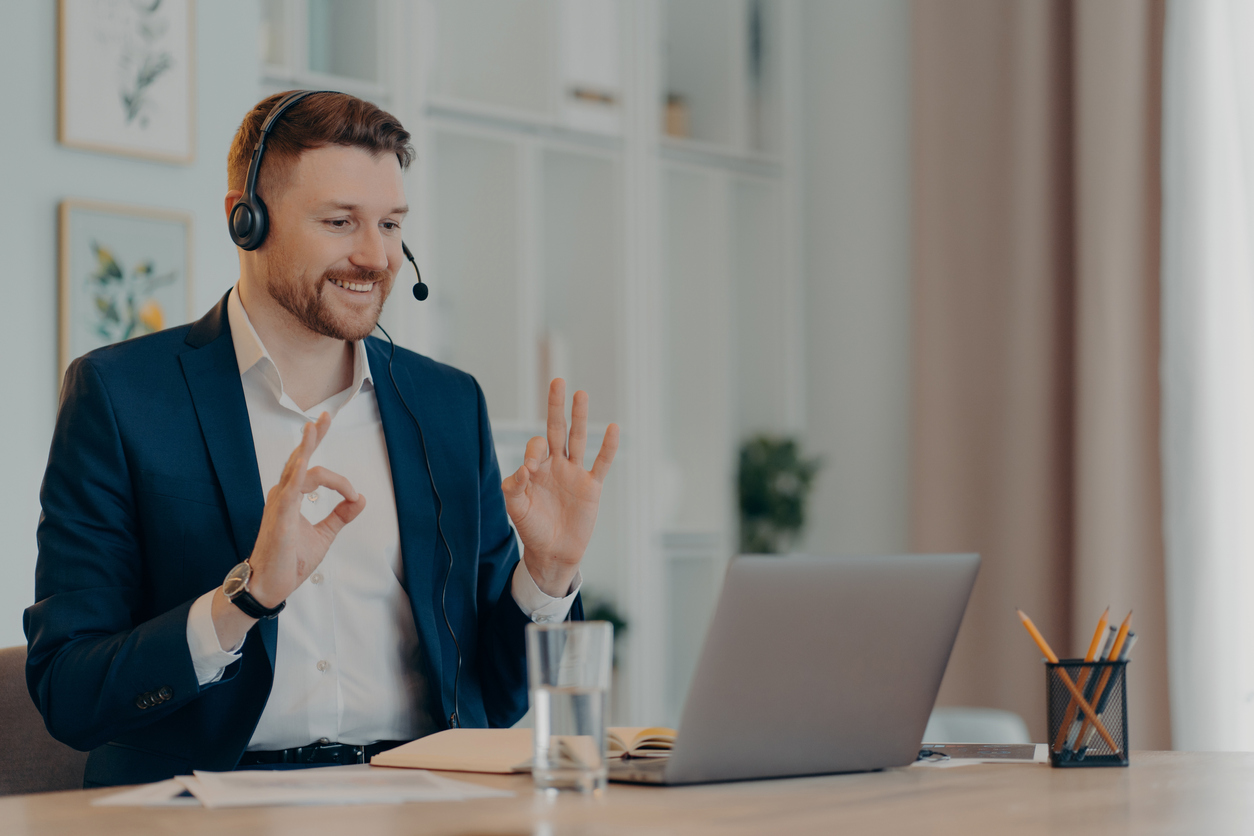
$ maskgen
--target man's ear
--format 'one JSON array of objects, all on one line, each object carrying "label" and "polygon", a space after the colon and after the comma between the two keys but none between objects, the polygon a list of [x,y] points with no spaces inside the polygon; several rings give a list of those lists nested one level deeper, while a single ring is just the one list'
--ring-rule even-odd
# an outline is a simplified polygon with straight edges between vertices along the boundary
[{"label": "man's ear", "polygon": [[231,211],[236,202],[243,196],[243,191],[234,189],[228,191],[225,197],[225,208],[226,216],[230,219]]}]

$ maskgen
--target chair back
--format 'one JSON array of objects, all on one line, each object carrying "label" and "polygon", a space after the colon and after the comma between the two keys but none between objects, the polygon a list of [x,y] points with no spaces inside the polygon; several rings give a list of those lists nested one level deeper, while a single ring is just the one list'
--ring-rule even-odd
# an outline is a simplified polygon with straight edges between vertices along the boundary
[{"label": "chair back", "polygon": [[87,753],[75,750],[57,741],[47,732],[44,722],[29,695],[25,677],[26,647],[18,646],[0,649],[0,767],[0,795],[7,795],[82,788]]}]

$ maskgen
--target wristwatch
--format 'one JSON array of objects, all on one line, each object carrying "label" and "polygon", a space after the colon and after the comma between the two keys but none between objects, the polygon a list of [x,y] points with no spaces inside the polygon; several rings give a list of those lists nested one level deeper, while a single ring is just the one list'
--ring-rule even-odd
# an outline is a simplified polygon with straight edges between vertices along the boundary
[{"label": "wristwatch", "polygon": [[250,617],[260,619],[269,619],[274,618],[284,609],[286,602],[282,601],[275,607],[266,609],[250,592],[248,586],[252,571],[251,566],[246,559],[232,568],[226,577],[223,584],[223,591],[228,600],[235,604],[240,610]]}]

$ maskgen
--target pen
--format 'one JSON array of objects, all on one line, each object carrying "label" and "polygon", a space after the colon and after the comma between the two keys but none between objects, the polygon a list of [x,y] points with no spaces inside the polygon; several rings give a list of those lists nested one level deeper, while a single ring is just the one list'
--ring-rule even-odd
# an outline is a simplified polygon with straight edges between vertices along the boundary
[{"label": "pen", "polygon": [[[1107,730],[1096,716],[1092,708],[1063,668],[1057,668],[1056,672],[1060,680],[1070,692],[1079,707],[1083,712],[1093,723],[1098,732],[1116,754],[1120,751]],[[1018,615],[1031,636],[1048,661],[1056,665],[1060,662],[1058,658],[1028,616],[1021,610],[1017,610]]]},{"label": "pen", "polygon": [[[1085,662],[1090,663],[1095,660],[1101,648],[1103,638],[1106,632],[1110,607],[1107,607],[1100,619],[1085,657]],[[1054,752],[1061,752],[1066,741],[1068,732],[1076,716],[1077,708],[1073,699],[1068,706],[1054,742]],[[1090,669],[1086,668],[1082,670],[1077,686],[1083,688],[1090,674]]]}]

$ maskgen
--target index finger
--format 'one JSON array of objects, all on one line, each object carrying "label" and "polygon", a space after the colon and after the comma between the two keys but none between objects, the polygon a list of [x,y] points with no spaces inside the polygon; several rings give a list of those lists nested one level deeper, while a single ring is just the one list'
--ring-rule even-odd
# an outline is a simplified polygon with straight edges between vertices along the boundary
[{"label": "index finger", "polygon": [[332,419],[328,412],[323,411],[314,423],[315,435],[312,448],[308,451],[311,455],[325,437],[331,424]]},{"label": "index finger", "polygon": [[289,456],[280,475],[278,482],[272,490],[277,491],[277,496],[290,498],[295,495],[297,487],[304,478],[306,472],[308,460],[308,450],[311,450],[311,442],[315,435],[313,423],[306,423],[302,429],[301,441]]},{"label": "index finger", "polygon": [[280,477],[279,484],[283,485],[293,481],[301,481],[307,468],[311,457],[329,428],[331,421],[329,414],[324,411],[315,422],[307,422],[302,428],[301,441],[291,454]]},{"label": "index finger", "polygon": [[330,428],[331,419],[328,413],[324,411],[315,422],[307,422],[302,431],[301,445],[296,449],[307,464]]},{"label": "index finger", "polygon": [[613,462],[619,443],[619,426],[615,423],[611,423],[607,427],[600,450],[591,470],[592,475],[598,483],[603,483]]}]

